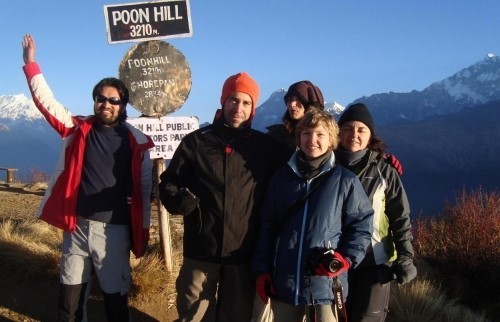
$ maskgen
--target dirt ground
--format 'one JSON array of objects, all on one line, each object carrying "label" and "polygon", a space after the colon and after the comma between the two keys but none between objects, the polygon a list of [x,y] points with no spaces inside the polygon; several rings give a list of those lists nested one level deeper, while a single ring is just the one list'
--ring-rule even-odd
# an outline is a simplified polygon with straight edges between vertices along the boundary
[{"label": "dirt ground", "polygon": [[[56,313],[58,285],[58,280],[46,280],[42,281],[16,284],[8,283],[8,276],[3,276],[0,271],[0,321],[20,321],[24,322],[43,321],[53,321],[57,320]],[[0,220],[7,218],[20,218],[33,217],[45,191],[46,185],[42,184],[29,185],[25,184],[7,184],[0,181]],[[160,301],[144,301],[140,303],[140,307],[131,306],[131,312],[134,321],[156,321],[167,322],[174,321],[177,317],[175,306],[175,294],[173,290],[168,292],[168,298]],[[95,282],[88,303],[88,321],[93,322],[105,321],[103,303],[99,293],[97,282]],[[171,230],[178,229],[183,226],[180,218],[171,218]],[[157,211],[153,210],[152,219],[154,224]],[[174,276],[179,263],[174,263]]]}]

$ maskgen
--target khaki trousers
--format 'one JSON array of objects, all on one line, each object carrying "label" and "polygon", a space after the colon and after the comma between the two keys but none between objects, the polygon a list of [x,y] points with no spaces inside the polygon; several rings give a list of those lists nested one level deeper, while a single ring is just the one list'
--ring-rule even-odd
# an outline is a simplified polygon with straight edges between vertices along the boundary
[{"label": "khaki trousers", "polygon": [[185,258],[182,265],[176,284],[177,294],[177,308],[179,316],[179,321],[233,322],[237,321],[247,322],[251,320],[255,295],[255,278],[251,272],[249,263],[237,264],[221,264]]},{"label": "khaki trousers", "polygon": [[[337,322],[336,310],[334,305],[318,305],[296,306],[275,300],[271,300],[271,304],[274,316],[274,322],[302,322],[304,321],[309,322]],[[314,316],[314,318],[310,317]]]}]

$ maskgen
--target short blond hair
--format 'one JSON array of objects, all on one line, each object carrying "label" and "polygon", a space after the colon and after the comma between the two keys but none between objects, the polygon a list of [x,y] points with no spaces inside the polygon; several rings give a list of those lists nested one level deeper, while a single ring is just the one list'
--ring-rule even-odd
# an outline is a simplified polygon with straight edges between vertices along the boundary
[{"label": "short blond hair", "polygon": [[310,107],[307,112],[299,121],[296,127],[295,134],[295,138],[298,146],[300,143],[300,133],[305,129],[315,128],[319,126],[323,126],[326,130],[329,135],[330,147],[333,151],[337,148],[339,140],[339,128],[335,119],[330,113],[324,111],[314,107]]}]

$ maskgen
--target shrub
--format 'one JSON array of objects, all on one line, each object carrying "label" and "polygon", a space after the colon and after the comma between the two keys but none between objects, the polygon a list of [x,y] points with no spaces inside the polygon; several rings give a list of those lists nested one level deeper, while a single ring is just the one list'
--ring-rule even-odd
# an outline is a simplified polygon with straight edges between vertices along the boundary
[{"label": "shrub", "polygon": [[31,168],[28,175],[27,176],[26,182],[31,184],[38,183],[44,183],[49,181],[50,177],[48,174],[39,169],[35,167],[31,167]]},{"label": "shrub", "polygon": [[456,198],[455,205],[446,204],[442,215],[432,218],[419,217],[414,224],[415,246],[417,255],[436,267],[440,273],[448,295],[459,298],[459,301],[475,309],[484,310],[492,316],[500,314],[500,297],[497,290],[500,285],[500,234],[500,196],[498,192],[492,192],[488,193],[481,189],[467,193],[464,189]]}]

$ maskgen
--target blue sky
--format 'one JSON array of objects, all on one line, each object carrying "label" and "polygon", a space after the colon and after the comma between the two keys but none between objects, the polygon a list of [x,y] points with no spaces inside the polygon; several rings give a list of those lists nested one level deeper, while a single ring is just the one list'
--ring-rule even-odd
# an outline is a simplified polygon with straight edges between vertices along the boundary
[{"label": "blue sky", "polygon": [[[500,0],[421,0],[417,1],[361,0],[356,1],[324,0],[305,1],[287,0],[216,0],[190,0],[193,37],[164,39],[183,53],[191,67],[192,85],[190,94],[184,105],[173,116],[198,116],[201,122],[211,121],[219,103],[222,84],[227,77],[240,71],[248,71],[261,85],[261,98],[259,104],[265,101],[273,92],[300,80],[307,79],[319,86],[328,102],[336,101],[345,106],[359,97],[386,92],[407,92],[419,90],[485,58],[488,53],[500,54]],[[103,5],[133,3],[142,1],[81,1],[55,0],[51,1],[7,0],[2,2],[0,25],[2,75],[0,79],[0,95],[29,94],[22,70],[22,37],[26,32],[34,35],[38,49],[37,59],[57,98],[76,114],[89,114],[92,110],[91,90],[97,81],[108,76],[118,76],[118,67],[123,57],[135,42],[108,45]],[[136,117],[139,113],[129,106],[129,115]]]}]

